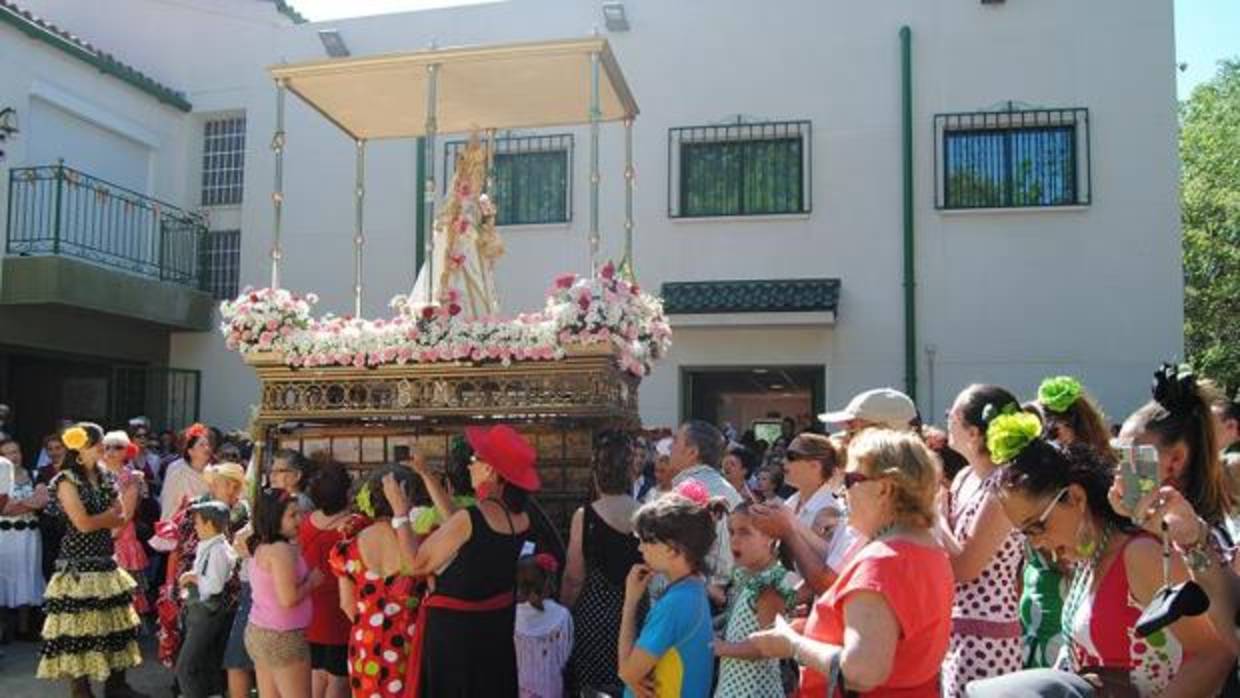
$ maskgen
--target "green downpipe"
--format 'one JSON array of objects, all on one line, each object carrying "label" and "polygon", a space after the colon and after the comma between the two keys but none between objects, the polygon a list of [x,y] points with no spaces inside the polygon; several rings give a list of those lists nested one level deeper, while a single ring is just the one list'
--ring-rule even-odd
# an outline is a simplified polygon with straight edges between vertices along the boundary
[{"label": "green downpipe", "polygon": [[425,164],[426,142],[425,138],[416,138],[415,169],[415,253],[414,278],[420,271],[424,262],[426,234],[425,226]]},{"label": "green downpipe", "polygon": [[905,344],[905,393],[916,402],[918,381],[917,373],[914,241],[914,231],[913,130],[911,29],[904,25],[899,31],[901,50],[902,133],[903,227],[903,273]]}]

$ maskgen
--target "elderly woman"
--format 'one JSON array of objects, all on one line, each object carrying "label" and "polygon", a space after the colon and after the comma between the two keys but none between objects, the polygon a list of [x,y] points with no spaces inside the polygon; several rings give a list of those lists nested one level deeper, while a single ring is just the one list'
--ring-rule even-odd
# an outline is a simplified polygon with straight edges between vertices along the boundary
[{"label": "elderly woman", "polygon": [[935,459],[916,435],[872,428],[858,435],[850,444],[844,479],[852,526],[870,541],[854,556],[831,587],[818,598],[801,635],[780,620],[775,627],[749,636],[765,657],[793,658],[803,667],[799,697],[835,696],[837,688],[860,692],[901,691],[901,695],[938,696],[940,670],[949,642],[954,579],[950,560],[931,534],[939,475]]},{"label": "elderly woman", "polygon": [[[137,454],[137,449],[131,442],[127,433],[123,431],[110,431],[103,436],[103,455],[99,465],[113,475],[120,484],[135,483],[134,487],[128,489],[128,494],[122,504],[127,511],[137,512],[139,501],[150,494],[142,472],[133,468],[128,462]],[[131,520],[124,526],[112,532],[117,563],[130,574],[138,585],[134,595],[135,610],[141,615],[151,611],[146,595],[147,585],[145,571],[150,561],[136,531],[135,521]]]},{"label": "elderly woman", "polygon": [[408,525],[409,497],[391,473],[383,478],[383,491],[393,513],[392,526],[396,528],[412,575],[419,576],[435,574],[435,590],[423,602],[407,684],[413,698],[447,696],[462,698],[515,698],[518,694],[516,657],[513,639],[515,616],[515,563],[531,524],[527,508],[529,495],[540,488],[533,447],[510,426],[499,425],[492,428],[468,427],[464,433],[475,454],[469,469],[478,504],[456,512],[419,545]]}]

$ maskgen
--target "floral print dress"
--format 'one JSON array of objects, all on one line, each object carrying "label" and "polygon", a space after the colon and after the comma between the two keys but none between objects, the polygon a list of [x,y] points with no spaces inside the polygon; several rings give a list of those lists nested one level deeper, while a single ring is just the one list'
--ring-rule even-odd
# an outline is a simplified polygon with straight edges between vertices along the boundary
[{"label": "floral print dress", "polygon": [[348,651],[348,668],[351,691],[354,698],[403,698],[407,693],[405,682],[410,659],[411,645],[420,597],[413,577],[401,573],[385,577],[366,569],[355,537],[340,542],[330,555],[329,562],[333,572],[338,576],[350,580],[354,587],[356,615],[349,632]]}]

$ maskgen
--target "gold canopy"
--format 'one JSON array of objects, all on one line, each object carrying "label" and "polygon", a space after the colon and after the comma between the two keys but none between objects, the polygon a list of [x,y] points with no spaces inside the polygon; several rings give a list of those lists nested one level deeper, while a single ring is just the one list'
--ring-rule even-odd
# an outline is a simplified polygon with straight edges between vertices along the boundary
[{"label": "gold canopy", "polygon": [[600,54],[600,102],[602,122],[635,117],[639,110],[605,38],[583,39],[476,47],[445,48],[379,56],[324,60],[271,67],[272,76],[354,139],[408,138],[426,135],[428,65],[438,65],[436,121],[438,133],[459,133],[479,129],[520,129],[588,123],[591,93],[591,53]]}]

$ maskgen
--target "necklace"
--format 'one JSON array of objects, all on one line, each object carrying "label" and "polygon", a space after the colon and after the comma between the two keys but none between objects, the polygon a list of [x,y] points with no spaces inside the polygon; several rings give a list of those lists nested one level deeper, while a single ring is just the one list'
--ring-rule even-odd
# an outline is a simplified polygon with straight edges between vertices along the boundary
[{"label": "necklace", "polygon": [[1088,559],[1077,565],[1061,617],[1063,624],[1062,632],[1068,642],[1075,647],[1079,646],[1075,639],[1074,629],[1077,614],[1088,596],[1094,581],[1099,563],[1108,547],[1113,530],[1109,523],[1105,524],[1096,548]]}]

